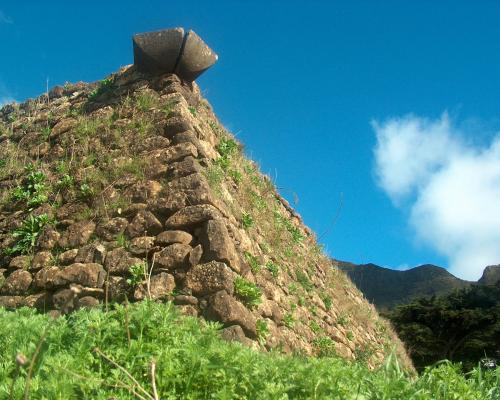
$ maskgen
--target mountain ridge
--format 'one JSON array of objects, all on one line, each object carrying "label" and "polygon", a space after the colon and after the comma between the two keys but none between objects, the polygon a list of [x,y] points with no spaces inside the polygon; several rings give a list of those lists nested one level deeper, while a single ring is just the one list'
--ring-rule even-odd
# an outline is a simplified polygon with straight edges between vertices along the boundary
[{"label": "mountain ridge", "polygon": [[473,284],[494,284],[500,277],[500,264],[486,267],[481,278],[477,282],[463,280],[455,276],[442,267],[430,264],[425,264],[403,271],[382,267],[372,263],[364,264],[354,264],[349,262],[334,260],[334,263],[338,269],[346,273],[368,300],[381,310],[392,308],[397,305],[407,303],[419,297],[431,297],[446,294],[456,289],[466,288]]}]

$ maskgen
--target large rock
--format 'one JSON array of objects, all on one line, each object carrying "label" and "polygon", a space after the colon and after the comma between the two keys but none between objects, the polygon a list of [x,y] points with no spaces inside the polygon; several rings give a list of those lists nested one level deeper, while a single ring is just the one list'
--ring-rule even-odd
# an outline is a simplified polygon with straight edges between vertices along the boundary
[{"label": "large rock", "polygon": [[141,236],[154,236],[160,233],[163,229],[161,222],[156,218],[154,214],[149,211],[142,210],[144,211],[139,211],[132,221],[128,226],[126,231],[129,237],[133,238]]},{"label": "large rock", "polygon": [[155,242],[155,237],[151,236],[140,236],[142,237],[137,237],[131,240],[128,249],[134,256],[145,256],[153,249]]},{"label": "large rock", "polygon": [[213,219],[220,218],[221,216],[220,211],[211,205],[207,204],[201,204],[199,205],[189,206],[182,209],[178,211],[173,215],[167,219],[166,223],[166,227],[172,229],[179,229],[191,227],[195,225],[200,224],[208,220]]},{"label": "large rock", "polygon": [[36,253],[33,258],[31,265],[31,269],[37,270],[50,265],[53,265],[54,261],[54,257],[52,255],[50,251],[43,251]]},{"label": "large rock", "polygon": [[31,260],[30,256],[16,256],[10,261],[9,266],[10,268],[23,269],[27,269],[29,268],[31,264]]},{"label": "large rock", "polygon": [[174,72],[185,81],[193,81],[216,62],[218,58],[217,54],[211,49],[204,42],[194,31],[190,30],[185,39],[183,51],[176,68]]},{"label": "large rock", "polygon": [[44,268],[37,272],[34,278],[33,284],[35,288],[40,289],[52,289],[61,284],[58,278],[60,272],[60,268],[53,266]]},{"label": "large rock", "polygon": [[45,250],[49,250],[53,249],[58,242],[60,238],[59,232],[49,225],[48,227],[44,228],[37,240],[37,245],[40,249]]},{"label": "large rock", "polygon": [[159,274],[151,276],[150,282],[149,291],[146,282],[141,283],[136,289],[134,293],[134,298],[137,300],[142,300],[150,297],[152,299],[167,299],[172,293],[175,288],[175,281],[173,276],[164,272],[162,272]]},{"label": "large rock", "polygon": [[255,343],[250,339],[246,337],[244,332],[240,325],[233,325],[221,330],[220,334],[222,339],[226,341],[233,342],[238,342],[252,348]]},{"label": "large rock", "polygon": [[212,262],[197,265],[190,269],[186,275],[185,281],[185,285],[195,296],[203,296],[223,290],[232,295],[234,288],[234,274],[224,263],[213,261]]},{"label": "large rock", "polygon": [[187,264],[187,258],[192,248],[188,245],[180,243],[175,243],[168,246],[159,252],[155,253],[154,260],[156,268],[160,268],[170,270],[172,270],[185,267]]},{"label": "large rock", "polygon": [[55,308],[60,311],[64,314],[68,313],[73,310],[74,310],[75,306],[76,293],[70,289],[61,289],[55,293],[52,297],[53,304]]},{"label": "large rock", "polygon": [[181,28],[176,28],[138,34],[133,36],[134,63],[139,71],[154,74],[159,74],[169,72],[174,72],[184,39],[184,30]]},{"label": "large rock", "polygon": [[239,273],[241,270],[241,262],[240,257],[229,234],[225,224],[221,218],[216,220],[209,220],[204,225],[200,237],[200,241],[204,249],[203,258],[204,261],[209,261],[213,260],[225,262],[227,264],[235,271]]},{"label": "large rock", "polygon": [[121,275],[128,274],[131,266],[144,262],[140,258],[133,257],[123,248],[118,248],[107,253],[105,264],[106,270],[111,274],[116,274]]},{"label": "large rock", "polygon": [[59,246],[63,248],[73,248],[82,246],[87,243],[94,232],[96,227],[94,222],[90,221],[82,221],[71,224],[63,234],[59,240]]},{"label": "large rock", "polygon": [[[177,145],[166,148],[153,151],[148,154],[148,162],[145,168],[145,173],[147,176],[158,177],[163,177],[167,172],[171,163],[182,160],[186,157],[192,157],[196,158],[198,154],[196,147],[190,143],[182,143]],[[170,125],[167,129],[173,129]]]},{"label": "large rock", "polygon": [[107,241],[111,241],[116,239],[116,237],[124,232],[128,225],[127,219],[119,217],[115,217],[101,224],[99,224],[96,230],[96,234],[103,239]]},{"label": "large rock", "polygon": [[8,309],[14,309],[20,307],[24,305],[24,298],[21,296],[0,296],[0,307],[2,307]]},{"label": "large rock", "polygon": [[28,271],[22,270],[14,270],[6,279],[0,289],[0,293],[10,295],[24,295],[29,289],[33,279],[31,275]]},{"label": "large rock", "polygon": [[156,236],[155,243],[162,246],[165,246],[176,243],[186,244],[190,244],[193,239],[192,235],[184,231],[174,230],[170,231],[165,231]]},{"label": "large rock", "polygon": [[197,190],[210,191],[210,187],[205,176],[201,173],[195,173],[190,175],[178,178],[170,181],[167,186],[171,190],[181,191],[192,190]]},{"label": "large rock", "polygon": [[69,283],[76,283],[84,286],[100,288],[104,284],[106,273],[102,265],[94,263],[75,263],[62,269],[59,273],[57,277],[60,283],[64,284]]},{"label": "large rock", "polygon": [[167,138],[171,139],[178,134],[185,131],[189,131],[193,129],[191,122],[187,119],[181,116],[173,116],[166,120],[163,133]]},{"label": "large rock", "polygon": [[241,326],[247,336],[254,338],[257,337],[256,326],[256,320],[252,313],[242,304],[225,291],[219,291],[210,298],[208,312],[208,316],[221,322],[226,326],[237,325]]},{"label": "large rock", "polygon": [[137,203],[144,203],[151,199],[156,198],[162,189],[162,185],[158,181],[152,180],[142,182],[138,182],[128,189],[127,189],[125,193],[126,197],[130,198],[132,202]]},{"label": "large rock", "polygon": [[86,245],[80,248],[74,260],[75,263],[91,263],[104,264],[106,253],[106,249],[102,244],[92,243],[93,244]]},{"label": "large rock", "polygon": [[52,306],[52,295],[48,292],[43,291],[29,296],[25,297],[23,303],[24,306],[37,308],[38,310],[45,311],[49,310]]},{"label": "large rock", "polygon": [[167,168],[166,175],[167,179],[176,179],[182,177],[187,176],[194,173],[202,173],[202,168],[197,160],[193,156],[188,156],[182,160],[171,164]]},{"label": "large rock", "polygon": [[175,191],[173,192],[168,192],[165,196],[161,196],[158,198],[148,202],[148,209],[158,215],[165,217],[170,216],[176,212],[190,204],[187,194],[179,191]]},{"label": "large rock", "polygon": [[131,289],[130,285],[127,283],[127,279],[123,277],[119,276],[109,276],[107,283],[107,297],[109,301],[121,302],[130,297],[129,293]]}]

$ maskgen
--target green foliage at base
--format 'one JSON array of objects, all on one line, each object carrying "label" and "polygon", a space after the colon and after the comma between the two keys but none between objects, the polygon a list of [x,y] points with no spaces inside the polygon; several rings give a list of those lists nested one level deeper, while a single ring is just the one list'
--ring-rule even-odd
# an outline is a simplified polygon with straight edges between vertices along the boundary
[{"label": "green foliage at base", "polygon": [[0,399],[35,399],[154,399],[153,378],[159,398],[167,400],[180,399],[375,399],[451,400],[499,399],[500,370],[483,372],[477,369],[463,377],[458,366],[444,363],[426,371],[418,378],[409,378],[392,357],[383,368],[371,371],[361,364],[350,363],[336,357],[312,358],[260,352],[221,341],[218,335],[219,324],[201,322],[195,318],[178,316],[171,305],[148,302],[141,302],[127,307],[119,306],[107,313],[97,310],[81,310],[71,315],[53,320],[48,316],[26,308],[11,312],[0,309]]}]

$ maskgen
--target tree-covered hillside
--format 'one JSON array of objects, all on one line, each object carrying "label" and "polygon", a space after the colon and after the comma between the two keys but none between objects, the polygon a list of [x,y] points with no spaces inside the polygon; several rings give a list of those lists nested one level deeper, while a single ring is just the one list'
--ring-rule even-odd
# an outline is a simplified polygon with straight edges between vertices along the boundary
[{"label": "tree-covered hillside", "polygon": [[500,357],[500,280],[494,285],[473,285],[469,288],[462,289],[444,296],[428,298],[421,298],[406,305],[399,306],[393,311],[388,314],[399,336],[405,343],[416,367],[421,370],[425,367],[438,361],[444,359],[463,363],[465,369],[470,369],[477,365],[480,359],[486,357]]}]

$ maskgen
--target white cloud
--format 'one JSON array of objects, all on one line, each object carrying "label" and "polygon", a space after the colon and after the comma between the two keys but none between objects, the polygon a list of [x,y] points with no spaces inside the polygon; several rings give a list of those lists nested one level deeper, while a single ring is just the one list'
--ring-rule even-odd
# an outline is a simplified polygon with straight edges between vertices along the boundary
[{"label": "white cloud", "polygon": [[371,123],[377,135],[377,143],[374,150],[376,174],[380,186],[397,206],[409,209],[409,221],[417,237],[448,258],[450,266],[449,271],[464,279],[477,280],[485,266],[500,263],[500,134],[496,135],[487,146],[480,147],[466,144],[466,136],[450,120],[445,112],[440,119],[432,120],[417,117],[413,115]]},{"label": "white cloud", "polygon": [[0,11],[0,24],[4,23],[5,24],[12,24],[13,22],[14,21],[1,10]]}]

